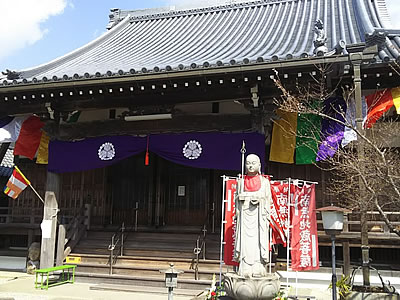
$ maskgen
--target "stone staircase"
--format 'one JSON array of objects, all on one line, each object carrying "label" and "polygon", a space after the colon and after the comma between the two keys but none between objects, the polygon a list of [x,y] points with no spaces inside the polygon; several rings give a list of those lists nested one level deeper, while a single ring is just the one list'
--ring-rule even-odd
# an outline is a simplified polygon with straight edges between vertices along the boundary
[{"label": "stone staircase", "polygon": [[[112,268],[112,274],[110,274],[109,254],[108,246],[114,231],[89,231],[86,238],[82,238],[69,257],[80,257],[81,261],[76,270],[77,281],[97,283],[97,288],[102,288],[126,290],[125,285],[140,287],[153,287],[159,289],[165,288],[166,293],[164,274],[159,271],[169,268],[170,263],[174,264],[174,268],[185,272],[178,277],[178,290],[191,293],[193,295],[198,295],[211,285],[213,274],[219,277],[220,267],[219,260],[220,238],[218,234],[208,234],[206,240],[206,260],[200,257],[198,269],[198,280],[195,280],[194,266],[195,261],[193,252],[198,234],[191,232],[180,231],[160,232],[153,231],[139,232],[126,232],[123,256],[119,256]],[[227,266],[223,266],[222,272],[228,271]]]}]

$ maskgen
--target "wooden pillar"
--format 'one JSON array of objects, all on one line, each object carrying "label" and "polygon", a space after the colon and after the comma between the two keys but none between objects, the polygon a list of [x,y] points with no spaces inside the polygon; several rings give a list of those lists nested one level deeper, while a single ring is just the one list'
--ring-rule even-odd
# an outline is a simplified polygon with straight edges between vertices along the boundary
[{"label": "wooden pillar", "polygon": [[[343,274],[346,276],[350,276],[350,249],[349,242],[350,241],[346,240],[342,242],[343,260]],[[343,232],[347,232],[349,231],[348,220],[348,216],[346,213],[344,216],[344,221]]]},{"label": "wooden pillar", "polygon": [[44,212],[43,220],[41,225],[42,233],[41,251],[40,262],[40,268],[47,268],[54,266],[56,231],[58,205],[56,197],[54,192],[50,191],[46,191],[45,197]]},{"label": "wooden pillar", "polygon": [[[362,91],[361,80],[362,82],[361,73],[361,64],[363,60],[363,53],[353,53],[350,57],[353,65],[354,79],[355,98],[356,110],[356,129],[362,134],[366,133],[362,125],[363,120],[362,109]],[[364,286],[369,286],[370,284],[369,256],[368,225],[367,220],[367,215],[366,211],[364,207],[360,207],[361,236],[362,267],[363,273],[363,282]],[[358,138],[357,145],[357,152],[361,162],[363,161],[364,153],[364,144],[361,138]],[[360,178],[359,188],[360,186],[359,192],[360,202],[362,201],[365,193],[365,188],[363,183]],[[360,168],[361,172],[363,172],[364,167],[361,163]]]},{"label": "wooden pillar", "polygon": [[58,266],[63,264],[64,258],[65,240],[66,234],[66,230],[64,225],[62,224],[60,224],[58,228],[58,237],[57,248],[56,265]]},{"label": "wooden pillar", "polygon": [[155,202],[155,216],[154,220],[155,222],[154,224],[156,227],[161,226],[164,224],[160,224],[161,210],[161,175],[160,160],[157,161],[156,170],[156,183]]},{"label": "wooden pillar", "polygon": [[[151,168],[148,177],[149,175],[149,192],[147,200],[147,225],[150,226],[152,225],[153,213],[153,208],[157,200],[154,199],[159,195],[155,189],[154,180],[154,176],[159,176],[158,173],[158,166],[161,162],[158,156],[150,154],[150,166],[146,166]],[[144,209],[139,206],[138,209]],[[138,210],[138,214],[139,216],[139,212]]]},{"label": "wooden pillar", "polygon": [[41,225],[42,233],[41,251],[40,264],[40,268],[46,268],[54,266],[56,235],[57,216],[58,210],[58,202],[60,191],[60,176],[54,173],[48,172],[47,177],[45,199],[43,220]]}]

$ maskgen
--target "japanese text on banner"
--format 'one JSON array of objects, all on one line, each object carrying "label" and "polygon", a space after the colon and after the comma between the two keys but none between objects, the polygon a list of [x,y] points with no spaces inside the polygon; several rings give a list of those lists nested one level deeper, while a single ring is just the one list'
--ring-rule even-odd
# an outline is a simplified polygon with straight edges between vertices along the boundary
[{"label": "japanese text on banner", "polygon": [[295,192],[293,201],[294,209],[292,216],[292,226],[293,224],[291,240],[292,248],[291,252],[292,260],[292,269],[295,271],[302,271],[319,269],[319,261],[318,244],[317,227],[315,207],[315,184],[309,185],[304,184],[304,187],[298,187]]}]

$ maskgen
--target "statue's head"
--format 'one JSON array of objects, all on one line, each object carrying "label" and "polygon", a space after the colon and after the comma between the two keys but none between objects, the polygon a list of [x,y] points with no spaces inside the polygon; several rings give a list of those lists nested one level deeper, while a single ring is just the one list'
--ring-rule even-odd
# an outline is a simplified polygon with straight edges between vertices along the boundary
[{"label": "statue's head", "polygon": [[249,154],[246,158],[246,174],[249,175],[253,175],[260,174],[261,166],[260,158],[257,155],[253,154]]},{"label": "statue's head", "polygon": [[315,27],[316,27],[320,29],[324,28],[323,27],[323,21],[319,19],[315,21]]}]

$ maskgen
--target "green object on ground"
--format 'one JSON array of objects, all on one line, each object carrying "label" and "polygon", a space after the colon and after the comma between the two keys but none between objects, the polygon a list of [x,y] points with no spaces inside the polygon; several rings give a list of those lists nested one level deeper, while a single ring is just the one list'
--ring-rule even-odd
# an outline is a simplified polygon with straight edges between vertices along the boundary
[{"label": "green object on ground", "polygon": [[[48,290],[48,287],[51,286],[59,285],[65,283],[74,283],[75,275],[75,271],[76,265],[60,265],[62,266],[58,266],[42,269],[40,269],[36,270],[35,288],[38,288],[38,280],[39,274],[41,275],[40,288],[40,289],[44,289]],[[56,282],[50,283],[49,282],[49,276],[53,274],[58,271],[63,271],[59,273],[60,277]],[[45,282],[42,281],[45,276]]]}]

